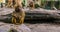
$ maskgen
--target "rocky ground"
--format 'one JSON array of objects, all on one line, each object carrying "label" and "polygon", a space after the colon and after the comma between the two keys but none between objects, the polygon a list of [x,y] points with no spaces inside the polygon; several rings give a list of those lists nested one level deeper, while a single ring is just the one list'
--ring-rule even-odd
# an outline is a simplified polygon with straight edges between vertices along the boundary
[{"label": "rocky ground", "polygon": [[[51,24],[51,23],[28,24],[28,23],[26,23],[22,25],[14,25],[14,24],[3,23],[3,22],[0,22],[0,32],[7,32],[8,31],[8,29],[11,29],[11,27],[18,29],[20,28],[21,29],[22,28],[23,30],[26,29],[24,32],[28,31],[27,29],[29,29],[29,32],[60,32],[60,25],[59,24],[53,24],[53,23]],[[18,31],[21,32],[21,30]],[[30,29],[29,28],[30,28]],[[5,30],[4,29],[5,29]],[[22,31],[23,32],[23,31]]]}]

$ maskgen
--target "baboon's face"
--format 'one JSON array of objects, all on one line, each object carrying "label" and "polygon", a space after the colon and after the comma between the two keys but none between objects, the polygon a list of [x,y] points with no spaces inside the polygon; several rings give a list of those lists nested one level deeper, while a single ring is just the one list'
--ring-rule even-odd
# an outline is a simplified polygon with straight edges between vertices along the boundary
[{"label": "baboon's face", "polygon": [[15,8],[15,12],[21,12],[22,11],[20,6],[18,6]]}]

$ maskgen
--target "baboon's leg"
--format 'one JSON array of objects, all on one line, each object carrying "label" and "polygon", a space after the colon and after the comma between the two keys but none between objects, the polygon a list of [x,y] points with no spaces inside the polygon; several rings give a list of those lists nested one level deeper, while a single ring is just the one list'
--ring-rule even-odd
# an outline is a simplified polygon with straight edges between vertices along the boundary
[{"label": "baboon's leg", "polygon": [[10,6],[8,7],[12,7],[12,2],[10,2]]},{"label": "baboon's leg", "polygon": [[12,2],[8,1],[7,6],[7,7],[11,7],[12,6]]},{"label": "baboon's leg", "polygon": [[12,19],[12,23],[16,24],[16,20],[13,16]]},{"label": "baboon's leg", "polygon": [[[16,19],[15,25],[16,24],[20,24],[19,21],[18,23]],[[19,20],[19,19],[18,18],[18,20]]]},{"label": "baboon's leg", "polygon": [[14,17],[12,17],[12,23],[14,23]]},{"label": "baboon's leg", "polygon": [[21,19],[23,18],[20,18],[20,25],[21,23]]},{"label": "baboon's leg", "polygon": [[23,25],[24,21],[24,16],[21,21]]},{"label": "baboon's leg", "polygon": [[18,20],[14,19],[15,20],[14,22],[16,25],[16,21]]},{"label": "baboon's leg", "polygon": [[11,4],[9,3],[8,2],[7,7],[10,7]]},{"label": "baboon's leg", "polygon": [[33,8],[32,6],[33,10],[35,7],[33,2]]},{"label": "baboon's leg", "polygon": [[20,23],[23,24],[24,22],[24,18],[23,16],[20,20]]},{"label": "baboon's leg", "polygon": [[8,1],[7,6],[8,8],[10,3]]},{"label": "baboon's leg", "polygon": [[14,9],[17,5],[17,0],[15,0],[15,2]]},{"label": "baboon's leg", "polygon": [[7,7],[8,7],[10,2],[8,0]]}]

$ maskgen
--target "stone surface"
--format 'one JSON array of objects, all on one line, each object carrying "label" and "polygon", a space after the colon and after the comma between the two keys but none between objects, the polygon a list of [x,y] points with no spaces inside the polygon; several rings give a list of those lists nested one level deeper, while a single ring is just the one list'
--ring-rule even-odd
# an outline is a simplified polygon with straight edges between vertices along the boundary
[{"label": "stone surface", "polygon": [[60,24],[49,24],[51,23],[47,24],[48,23],[40,24],[25,24],[27,23],[19,25],[9,24],[1,22],[0,23],[0,32],[8,32],[11,28],[15,29],[19,32],[60,32]]},{"label": "stone surface", "polygon": [[56,24],[49,24],[43,23],[45,24],[27,24],[27,25],[32,31],[33,32],[60,32],[60,26]]},{"label": "stone surface", "polygon": [[19,25],[10,24],[2,23],[1,21],[0,26],[1,24],[0,28],[0,32],[9,32],[11,28],[12,30],[12,28],[18,31],[19,32],[31,32],[31,31],[27,26],[23,24]]}]

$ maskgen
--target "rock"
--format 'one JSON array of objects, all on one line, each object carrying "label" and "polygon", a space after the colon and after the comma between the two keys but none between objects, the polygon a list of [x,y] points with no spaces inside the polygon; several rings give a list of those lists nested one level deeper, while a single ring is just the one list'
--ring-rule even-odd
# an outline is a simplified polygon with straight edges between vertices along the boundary
[{"label": "rock", "polygon": [[2,22],[2,21],[0,21],[0,25],[2,25],[7,24]]},{"label": "rock", "polygon": [[31,32],[31,31],[27,26],[23,24],[19,25],[15,25],[11,24],[12,25],[8,24],[5,24],[4,22],[5,25],[0,26],[0,32],[11,32],[9,31],[14,32],[12,31],[17,32]]},{"label": "rock", "polygon": [[15,29],[11,28],[8,32],[19,32]]},{"label": "rock", "polygon": [[8,31],[10,28],[9,24],[8,26],[3,25],[5,26],[0,26],[0,32],[8,32]]},{"label": "rock", "polygon": [[16,28],[19,28],[16,30],[23,32],[31,32],[31,31],[26,25],[22,24]]}]

